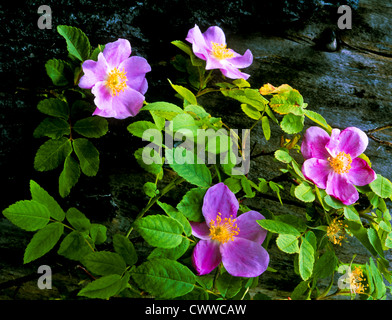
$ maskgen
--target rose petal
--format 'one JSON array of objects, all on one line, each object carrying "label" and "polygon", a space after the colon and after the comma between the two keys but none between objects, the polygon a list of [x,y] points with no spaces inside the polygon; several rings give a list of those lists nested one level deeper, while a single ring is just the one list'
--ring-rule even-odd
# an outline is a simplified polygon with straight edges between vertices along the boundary
[{"label": "rose petal", "polygon": [[239,234],[235,237],[238,237],[250,240],[259,244],[262,244],[268,232],[260,226],[256,221],[264,219],[264,216],[258,212],[254,211],[250,211],[240,215],[236,220],[237,227],[240,229]]},{"label": "rose petal", "polygon": [[117,96],[113,97],[113,108],[116,112],[115,119],[124,119],[128,117],[132,117],[136,115],[142,107],[144,102],[145,98],[141,93],[127,86],[124,91],[120,92]]},{"label": "rose petal", "polygon": [[204,275],[209,273],[218,266],[222,259],[219,249],[219,242],[212,241],[206,240],[200,240],[195,247],[193,252],[192,259],[193,264],[199,276],[200,275]]},{"label": "rose petal", "polygon": [[306,160],[303,164],[302,168],[302,172],[306,178],[316,184],[320,188],[325,189],[327,185],[328,176],[332,169],[328,161],[326,160],[313,158]]},{"label": "rose petal", "polygon": [[325,147],[329,141],[330,137],[327,132],[319,127],[313,126],[306,130],[301,147],[301,152],[305,159],[315,158],[322,159],[326,159],[330,156],[328,152]]},{"label": "rose petal", "polygon": [[151,71],[151,68],[146,59],[141,57],[135,56],[124,60],[119,66],[119,70],[122,70],[123,68],[126,73],[127,81],[127,86],[139,92],[144,95],[146,92],[148,87],[147,82],[145,78],[146,77],[146,73]]},{"label": "rose petal", "polygon": [[234,58],[232,58],[228,59],[228,61],[233,67],[238,68],[245,68],[249,66],[253,63],[253,56],[250,50],[248,49],[242,56],[238,54],[236,54]]},{"label": "rose petal", "polygon": [[369,166],[366,161],[360,158],[357,158],[353,159],[351,164],[351,168],[347,174],[346,175],[348,179],[349,182],[357,186],[364,186],[370,183],[376,179],[376,173]]},{"label": "rose petal", "polygon": [[328,178],[326,192],[330,195],[336,198],[346,205],[350,205],[354,203],[359,199],[359,195],[356,189],[348,180],[346,174],[339,174],[332,171],[329,175]]},{"label": "rose petal", "polygon": [[211,48],[212,46],[212,42],[223,45],[226,45],[226,40],[225,35],[222,29],[216,26],[211,26],[213,27],[209,27],[203,34],[203,36],[208,47]]},{"label": "rose petal", "polygon": [[112,97],[106,86],[104,81],[100,81],[95,84],[91,91],[93,93],[95,97],[94,102],[97,107],[97,108],[93,114],[94,115],[99,115],[103,117],[111,117],[115,116],[115,112],[114,112],[112,107],[113,105]]},{"label": "rose petal", "polygon": [[82,65],[83,70],[84,74],[81,78],[79,82],[79,87],[86,89],[91,89],[97,82],[105,80],[107,76],[108,72],[108,65],[102,53],[99,53],[97,61],[90,60],[86,60]]},{"label": "rose petal", "polygon": [[207,225],[209,225],[211,220],[216,220],[218,213],[222,213],[221,214],[222,219],[231,217],[235,218],[237,214],[239,208],[239,204],[234,194],[230,190],[224,183],[219,183],[208,189],[205,195],[202,209],[203,215],[205,218]]},{"label": "rose petal", "polygon": [[117,41],[106,44],[103,53],[110,68],[110,69],[117,68],[122,61],[128,58],[131,54],[131,46],[128,40],[124,39],[118,39]]},{"label": "rose petal", "polygon": [[189,30],[186,40],[191,43],[192,43],[192,49],[194,53],[197,57],[201,59],[206,60],[208,55],[208,51],[209,45],[208,47],[202,34],[198,26],[195,23],[195,27]]},{"label": "rose petal", "polygon": [[269,254],[260,244],[246,239],[236,237],[234,241],[230,241],[220,246],[220,250],[222,257],[222,263],[229,274],[239,277],[256,277],[263,273],[267,269],[269,262]]},{"label": "rose petal", "polygon": [[190,224],[192,228],[192,235],[193,235],[200,239],[207,240],[211,237],[209,237],[210,231],[208,225],[207,226],[206,222],[194,222],[190,221]]},{"label": "rose petal", "polygon": [[361,130],[355,127],[348,127],[340,133],[339,138],[339,144],[337,148],[339,152],[341,151],[346,153],[350,155],[352,159],[357,157],[365,151],[368,145],[368,138],[366,134]]},{"label": "rose petal", "polygon": [[251,75],[242,72],[233,66],[229,64],[228,64],[222,68],[220,68],[220,70],[225,77],[232,79],[242,79],[247,80],[250,76]]},{"label": "rose petal", "polygon": [[339,140],[340,132],[342,132],[338,129],[332,129],[330,140],[325,146],[331,156],[335,157],[339,152],[338,148],[339,144]]}]

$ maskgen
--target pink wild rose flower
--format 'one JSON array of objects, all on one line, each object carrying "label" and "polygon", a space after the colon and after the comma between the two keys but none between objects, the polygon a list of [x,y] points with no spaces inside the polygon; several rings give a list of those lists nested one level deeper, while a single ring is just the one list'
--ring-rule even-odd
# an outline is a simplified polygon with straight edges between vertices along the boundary
[{"label": "pink wild rose flower", "polygon": [[243,277],[255,277],[260,275],[267,269],[269,262],[269,254],[261,245],[266,237],[267,231],[262,228],[256,221],[264,218],[259,212],[251,211],[244,213],[237,217],[237,212],[239,208],[239,204],[234,194],[230,191],[228,187],[222,183],[218,183],[207,190],[204,199],[202,210],[205,222],[191,222],[192,230],[192,234],[201,240],[197,244],[194,249],[192,258],[193,264],[199,275],[204,275],[209,273],[222,262],[228,273],[234,276]]},{"label": "pink wild rose flower", "polygon": [[313,126],[306,130],[301,147],[301,151],[305,159],[306,159],[302,167],[302,171],[305,177],[314,183],[320,188],[325,189],[327,194],[336,198],[346,205],[350,205],[354,203],[358,200],[359,196],[358,192],[354,186],[363,186],[368,184],[376,179],[376,175],[365,160],[357,157],[366,150],[368,143],[368,138],[364,132],[357,128],[353,127],[349,127],[342,131],[338,129],[333,129],[331,135],[319,127]]},{"label": "pink wild rose flower", "polygon": [[135,116],[143,105],[145,99],[144,96],[147,90],[148,86],[145,76],[147,72],[151,71],[151,67],[144,58],[136,56],[130,57],[131,53],[131,46],[128,40],[124,39],[118,39],[117,41],[106,44],[104,51],[98,54],[98,61],[86,60],[82,66],[84,74],[81,78],[79,83],[79,87],[91,90],[95,97],[94,102],[97,107],[93,114],[105,117],[111,117],[119,119]]},{"label": "pink wild rose flower", "polygon": [[196,24],[195,27],[189,30],[186,40],[191,43],[194,54],[199,58],[206,61],[206,70],[216,69],[220,69],[224,76],[233,79],[238,79],[242,78],[246,80],[249,78],[249,74],[243,73],[238,68],[245,68],[251,65],[253,61],[253,56],[250,50],[246,50],[245,54],[241,55],[232,50],[227,47],[225,35],[221,28],[214,26],[208,28],[206,32],[202,33],[198,26]]}]

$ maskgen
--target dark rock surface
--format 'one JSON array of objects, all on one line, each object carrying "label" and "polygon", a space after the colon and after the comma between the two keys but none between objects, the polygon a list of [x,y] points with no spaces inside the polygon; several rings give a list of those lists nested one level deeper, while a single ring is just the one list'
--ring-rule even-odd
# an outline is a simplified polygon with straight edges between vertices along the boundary
[{"label": "dark rock surface", "polygon": [[[299,90],[310,109],[322,114],[331,126],[343,129],[349,125],[368,130],[392,124],[392,5],[381,0],[351,1],[247,1],[243,0],[233,1],[122,1],[102,3],[87,1],[45,1],[52,9],[52,29],[40,30],[37,26],[39,2],[27,1],[18,11],[0,4],[0,30],[3,40],[0,45],[0,180],[3,186],[0,202],[0,211],[20,199],[29,199],[29,180],[33,179],[48,190],[57,190],[58,170],[45,173],[37,173],[33,167],[34,154],[43,140],[33,138],[32,133],[42,118],[36,108],[37,102],[43,98],[42,89],[51,85],[44,68],[45,61],[52,58],[66,59],[66,47],[64,39],[57,33],[56,26],[62,24],[79,27],[87,34],[93,46],[122,38],[130,39],[134,54],[146,57],[154,70],[148,75],[149,87],[146,97],[147,101],[167,100],[177,103],[166,79],[178,76],[168,62],[178,52],[169,41],[185,38],[187,32],[196,23],[204,30],[211,25],[220,25],[226,33],[229,47],[241,53],[249,48],[254,56],[254,64],[245,71],[252,75],[249,81],[255,88],[269,82],[275,86],[286,83]],[[148,200],[141,191],[142,184],[149,179],[132,159],[132,149],[140,142],[127,132],[126,127],[133,119],[121,121],[111,119],[109,134],[95,143],[101,152],[100,170],[96,178],[83,176],[68,198],[63,199],[53,194],[64,208],[75,206],[93,220],[107,225],[110,233],[126,231],[131,220]],[[80,282],[90,278],[82,269],[53,253],[27,265],[22,265],[24,248],[32,236],[0,217],[0,299],[74,299]],[[275,274],[270,273],[260,280],[260,286],[256,290],[278,298],[286,298],[300,280],[293,272],[292,256],[282,254],[271,240],[271,267],[281,271]],[[225,100],[220,94],[213,94],[208,98],[200,99],[200,103],[215,116],[220,116],[233,128],[249,128],[253,122],[244,118],[237,102]],[[392,142],[392,129],[375,132],[366,153],[372,161],[374,170],[391,179],[392,147],[377,140]],[[245,203],[256,210],[265,207],[276,213],[304,214],[304,207],[289,198],[285,207],[271,199],[255,198]],[[256,158],[251,168],[251,180],[262,176],[269,180],[279,175],[280,165],[269,155]],[[281,131],[272,127],[272,139],[266,145],[260,125],[251,135],[252,145],[256,142],[255,153],[275,151],[279,144]],[[357,254],[356,262],[368,261],[368,252],[351,239],[338,250],[341,261],[350,261],[353,254]],[[39,290],[36,285],[38,267],[41,263],[53,266],[54,276],[52,291]],[[337,5],[348,4],[353,8],[353,30],[339,30],[337,26]],[[337,51],[327,51],[324,45],[325,30],[337,36]],[[173,192],[170,197],[175,200],[181,196]]]}]

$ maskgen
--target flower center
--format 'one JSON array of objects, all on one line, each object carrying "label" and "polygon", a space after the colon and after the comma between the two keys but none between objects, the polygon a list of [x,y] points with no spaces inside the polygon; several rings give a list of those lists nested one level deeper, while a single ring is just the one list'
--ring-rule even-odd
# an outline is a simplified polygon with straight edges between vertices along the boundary
[{"label": "flower center", "polygon": [[216,58],[220,60],[225,59],[232,58],[234,55],[233,51],[231,49],[227,49],[226,46],[226,44],[219,44],[214,42],[210,42],[212,43],[212,55]]},{"label": "flower center", "polygon": [[344,225],[342,221],[338,221],[336,217],[328,227],[327,230],[327,235],[329,239],[333,244],[338,244],[341,246],[341,241],[345,238],[346,232],[344,228],[348,226]]},{"label": "flower center", "polygon": [[339,153],[336,157],[332,158],[328,158],[330,165],[336,173],[340,174],[349,172],[350,168],[351,170],[351,166],[352,160],[350,154],[347,154],[343,152],[339,152]]},{"label": "flower center", "polygon": [[350,289],[351,291],[356,293],[363,294],[366,286],[369,286],[362,283],[361,282],[365,280],[363,276],[363,272],[362,269],[356,266],[355,265],[355,269],[351,272],[350,277]]},{"label": "flower center", "polygon": [[125,76],[126,72],[125,73],[124,68],[120,72],[116,67],[109,72],[106,82],[106,86],[111,92],[111,96],[116,96],[119,92],[124,91],[124,90],[127,86],[126,81],[127,81],[127,77]]},{"label": "flower center", "polygon": [[216,220],[211,220],[210,225],[210,237],[212,240],[216,240],[222,243],[225,243],[229,241],[233,241],[235,236],[239,234],[239,229],[235,223],[236,219],[229,218],[224,218],[222,221],[221,214],[222,213],[218,213]]}]

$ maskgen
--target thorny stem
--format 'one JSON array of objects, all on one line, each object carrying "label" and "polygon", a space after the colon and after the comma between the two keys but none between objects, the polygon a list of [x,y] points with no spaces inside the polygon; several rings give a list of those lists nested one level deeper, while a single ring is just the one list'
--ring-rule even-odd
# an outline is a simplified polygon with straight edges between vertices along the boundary
[{"label": "thorny stem", "polygon": [[365,132],[368,136],[368,137],[377,142],[381,144],[386,145],[392,147],[392,143],[387,141],[382,140],[378,138],[373,135],[372,134],[372,133],[388,129],[392,128],[392,124],[388,124],[388,125],[383,126],[372,129],[365,131]]},{"label": "thorny stem", "polygon": [[169,183],[162,191],[161,193],[153,198],[150,198],[150,199],[146,206],[137,216],[131,225],[131,226],[126,235],[128,238],[133,230],[133,224],[138,220],[143,217],[146,212],[163,196],[172,189],[185,180],[184,178],[179,177]]}]

